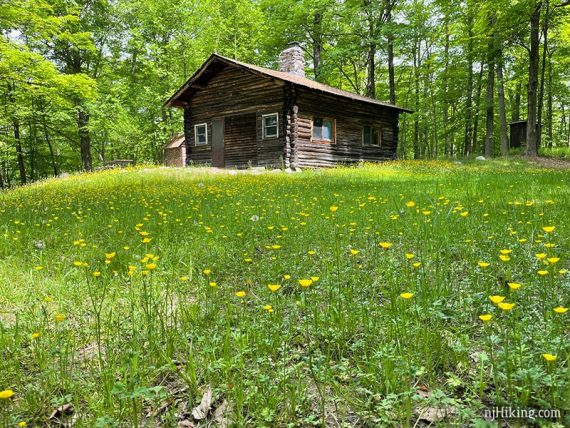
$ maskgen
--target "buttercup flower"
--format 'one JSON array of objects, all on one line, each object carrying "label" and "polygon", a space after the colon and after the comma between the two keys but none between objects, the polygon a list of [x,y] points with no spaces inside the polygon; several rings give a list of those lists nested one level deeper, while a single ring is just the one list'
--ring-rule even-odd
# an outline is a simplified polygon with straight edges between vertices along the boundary
[{"label": "buttercup flower", "polygon": [[559,314],[563,314],[567,312],[568,310],[568,308],[559,306],[559,307],[554,308],[554,312],[558,313]]},{"label": "buttercup flower", "polygon": [[302,279],[298,281],[301,286],[305,288],[308,287],[313,284],[313,280],[311,279]]},{"label": "buttercup flower", "polygon": [[239,298],[242,298],[246,296],[247,293],[244,291],[238,291],[234,294]]},{"label": "buttercup flower", "polygon": [[407,300],[412,298],[414,295],[413,293],[409,292],[405,292],[400,294],[400,297]]},{"label": "buttercup flower", "polygon": [[1,391],[0,392],[0,399],[8,399],[14,396],[14,391],[9,389]]},{"label": "buttercup flower", "polygon": [[503,301],[505,298],[504,296],[496,295],[491,295],[493,296],[489,296],[489,298],[493,303],[497,304],[503,302]]},{"label": "buttercup flower", "polygon": [[484,322],[487,322],[491,320],[492,319],[492,315],[490,314],[481,314],[483,315],[479,315],[479,319]]},{"label": "buttercup flower", "polygon": [[275,292],[279,290],[281,287],[281,285],[277,284],[270,284],[269,283],[268,288],[271,292]]},{"label": "buttercup flower", "polygon": [[556,361],[557,357],[556,355],[548,354],[550,353],[541,354],[543,355],[541,356],[548,362],[552,362]]},{"label": "buttercup flower", "polygon": [[515,307],[515,303],[511,303],[502,302],[498,303],[498,305],[499,308],[505,311],[509,311],[513,309]]}]

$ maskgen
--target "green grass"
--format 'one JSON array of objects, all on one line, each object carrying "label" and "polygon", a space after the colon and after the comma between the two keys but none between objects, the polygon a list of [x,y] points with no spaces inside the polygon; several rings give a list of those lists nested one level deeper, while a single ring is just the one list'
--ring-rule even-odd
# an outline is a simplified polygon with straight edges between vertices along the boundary
[{"label": "green grass", "polygon": [[[483,410],[498,405],[563,411],[558,427],[570,423],[569,312],[560,315],[552,309],[570,307],[570,284],[568,272],[569,178],[568,172],[541,169],[519,160],[456,164],[451,162],[409,162],[293,174],[208,175],[198,170],[116,170],[49,181],[0,194],[0,391],[13,390],[14,397],[0,400],[0,426],[46,426],[56,422],[48,418],[60,405],[72,405],[60,419],[77,419],[77,426],[178,426],[180,418],[192,421],[191,413],[209,386],[213,393],[210,413],[195,426],[206,426],[225,400],[228,410],[218,417],[239,426],[422,426],[436,410],[449,414],[441,426],[484,426]],[[515,304],[512,310],[502,309],[488,298],[496,294]],[[542,354],[556,355],[556,360],[548,363]],[[487,323],[478,318],[483,314],[493,315]],[[268,284],[282,286],[273,293]]]}]

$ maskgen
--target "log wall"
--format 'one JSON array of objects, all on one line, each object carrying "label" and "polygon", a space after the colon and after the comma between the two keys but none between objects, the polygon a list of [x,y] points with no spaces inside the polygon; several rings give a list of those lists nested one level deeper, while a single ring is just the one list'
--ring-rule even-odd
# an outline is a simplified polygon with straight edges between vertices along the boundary
[{"label": "log wall", "polygon": [[[279,166],[283,160],[285,141],[285,121],[283,97],[283,82],[254,74],[228,66],[217,74],[199,90],[194,94],[190,102],[185,108],[184,123],[188,152],[187,159],[189,163],[199,163],[211,164],[211,121],[215,118],[223,117],[225,121],[224,144],[225,144],[224,157],[226,167],[269,166]],[[279,134],[278,138],[262,139],[262,114],[279,113]],[[208,123],[208,144],[195,146],[194,124]]]},{"label": "log wall", "polygon": [[[299,88],[296,95],[298,110],[296,121],[296,135],[293,145],[293,151],[291,157],[291,164],[295,167],[321,167],[332,166],[338,163],[351,163],[361,161],[381,161],[395,158],[396,154],[398,135],[398,130],[397,126],[398,114],[396,110],[352,100],[339,98]],[[335,143],[312,141],[312,117],[323,117],[335,119],[336,128]],[[381,128],[381,146],[363,146],[363,126]]]}]

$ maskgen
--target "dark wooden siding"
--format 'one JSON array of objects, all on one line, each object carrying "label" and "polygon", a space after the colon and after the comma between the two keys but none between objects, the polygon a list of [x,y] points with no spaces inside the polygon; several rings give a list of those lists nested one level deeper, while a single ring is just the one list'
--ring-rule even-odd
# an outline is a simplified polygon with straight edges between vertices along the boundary
[{"label": "dark wooden siding", "polygon": [[[278,166],[283,156],[284,146],[284,120],[283,83],[279,81],[228,66],[213,77],[204,88],[194,94],[190,103],[185,110],[185,132],[188,144],[188,162],[211,164],[211,119],[219,117],[225,117],[225,167],[244,167],[249,165]],[[261,120],[262,114],[279,113],[279,137],[265,140],[262,137]],[[196,146],[194,139],[194,125],[208,123],[208,145]]]},{"label": "dark wooden siding", "polygon": [[[298,115],[295,140],[293,145],[292,164],[298,167],[314,167],[331,166],[337,163],[348,163],[360,161],[381,161],[395,158],[396,153],[398,132],[397,125],[398,114],[396,110],[335,97],[299,88],[297,94]],[[335,143],[311,142],[312,121],[313,117],[325,117],[334,119],[336,123],[336,134]],[[363,146],[362,141],[363,126],[380,127],[382,135],[382,142],[380,147]]]}]

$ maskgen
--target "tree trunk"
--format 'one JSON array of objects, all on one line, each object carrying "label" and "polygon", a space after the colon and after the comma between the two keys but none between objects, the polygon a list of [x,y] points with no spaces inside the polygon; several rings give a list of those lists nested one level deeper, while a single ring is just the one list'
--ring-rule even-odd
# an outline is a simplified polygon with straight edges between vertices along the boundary
[{"label": "tree trunk", "polygon": [[[367,79],[366,94],[368,97],[375,98],[375,64],[376,44],[371,41],[368,48],[367,69]],[[373,25],[371,22],[369,36],[373,38]]]},{"label": "tree trunk", "polygon": [[521,86],[520,80],[517,84],[515,97],[514,102],[512,106],[511,121],[513,122],[518,121],[520,120],[520,116],[521,94]]},{"label": "tree trunk", "polygon": [[[494,85],[495,63],[495,42],[496,38],[494,30],[488,37],[487,54],[487,71],[488,73],[486,99],[486,127],[485,146],[484,151],[485,157],[492,157],[494,153],[494,137],[493,133],[494,129]],[[496,20],[494,15],[489,18],[489,29],[493,28]]]},{"label": "tree trunk", "polygon": [[545,78],[546,65],[546,61],[548,49],[548,32],[549,10],[549,0],[545,0],[544,6],[545,8],[545,15],[543,21],[542,31],[543,37],[543,46],[542,59],[540,83],[540,87],[538,99],[537,120],[538,125],[537,140],[537,148],[541,148],[542,138],[542,122],[544,98]]},{"label": "tree trunk", "polygon": [[474,115],[473,126],[473,138],[471,144],[471,153],[474,152],[477,145],[478,131],[479,122],[480,106],[482,90],[483,72],[484,68],[483,61],[480,64],[480,69],[478,74],[477,89],[474,104],[475,111]]},{"label": "tree trunk", "polygon": [[[388,63],[389,85],[389,91],[390,103],[396,105],[395,79],[394,56],[394,48],[393,44],[394,40],[394,36],[392,31],[390,28],[387,35],[387,59]],[[392,25],[392,16],[393,0],[385,0],[386,22],[389,26]]]},{"label": "tree trunk", "polygon": [[413,61],[414,83],[415,108],[414,117],[414,136],[413,143],[414,155],[414,159],[421,159],[421,151],[419,139],[419,117],[420,112],[419,105],[419,90],[420,92],[419,77],[420,55],[419,51],[420,51],[419,41],[417,39],[414,43]]},{"label": "tree trunk", "polygon": [[20,129],[18,121],[14,119],[13,124],[14,135],[16,146],[17,161],[19,169],[20,181],[21,184],[26,184],[26,172],[25,165],[22,148],[20,134]]},{"label": "tree trunk", "polygon": [[[448,128],[449,118],[448,91],[448,80],[449,58],[450,38],[448,21],[448,17],[446,15],[445,20],[445,39],[444,54],[445,62],[443,76],[444,83],[443,114],[443,122],[444,144],[444,150],[446,154],[449,149],[449,132]],[[435,156],[438,157],[437,143],[436,139],[436,151]]]},{"label": "tree trunk", "polygon": [[468,32],[467,59],[468,72],[467,79],[467,89],[465,109],[465,129],[463,153],[467,156],[471,154],[472,148],[472,136],[473,130],[472,128],[473,120],[473,67],[474,63],[473,58],[473,20],[474,20],[472,11],[468,10],[467,20]]},{"label": "tree trunk", "polygon": [[498,102],[500,125],[500,143],[501,155],[504,156],[508,155],[509,145],[507,131],[506,109],[505,104],[504,85],[503,70],[503,57],[501,51],[498,55],[497,73],[498,93]]},{"label": "tree trunk", "polygon": [[321,71],[321,63],[322,41],[322,13],[318,11],[314,13],[313,24],[313,70],[316,81],[320,81]]},{"label": "tree trunk", "polygon": [[552,53],[549,53],[548,64],[548,86],[547,109],[547,129],[548,147],[551,148],[553,144],[553,104],[552,81]]},{"label": "tree trunk", "polygon": [[77,121],[79,132],[80,143],[82,164],[85,171],[92,171],[92,163],[90,145],[90,136],[88,127],[89,123],[89,115],[85,112],[80,105],[77,115]]},{"label": "tree trunk", "polygon": [[48,131],[44,112],[42,112],[42,124],[44,136],[44,138],[48,147],[50,154],[50,158],[52,165],[54,176],[58,176],[59,172],[57,162],[51,141],[49,135]]},{"label": "tree trunk", "polygon": [[537,115],[537,95],[538,79],[539,57],[539,38],[540,14],[542,2],[538,0],[535,5],[530,22],[531,25],[530,40],[528,98],[528,107],[526,144],[527,144],[525,155],[530,156],[538,156],[538,151],[536,127]]}]

